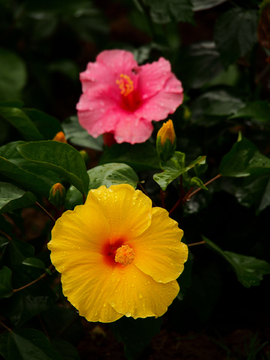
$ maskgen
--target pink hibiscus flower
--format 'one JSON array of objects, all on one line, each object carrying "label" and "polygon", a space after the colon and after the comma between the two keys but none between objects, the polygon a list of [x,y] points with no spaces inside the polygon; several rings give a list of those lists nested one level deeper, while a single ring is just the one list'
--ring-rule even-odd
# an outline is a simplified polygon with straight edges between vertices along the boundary
[{"label": "pink hibiscus flower", "polygon": [[165,119],[168,115],[173,113],[183,100],[183,89],[181,83],[171,71],[170,62],[161,57],[158,61],[148,64],[139,66],[135,60],[132,53],[124,50],[108,50],[100,53],[97,57],[94,63],[88,63],[86,71],[80,74],[80,79],[82,83],[82,94],[77,105],[79,122],[94,138],[105,133],[113,133],[117,143],[127,142],[132,144],[146,141],[151,135],[153,129],[152,120],[157,121]]}]

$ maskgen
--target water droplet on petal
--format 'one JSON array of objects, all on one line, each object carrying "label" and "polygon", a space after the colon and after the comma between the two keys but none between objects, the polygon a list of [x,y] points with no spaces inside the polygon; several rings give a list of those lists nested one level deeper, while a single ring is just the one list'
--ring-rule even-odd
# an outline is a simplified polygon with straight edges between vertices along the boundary
[{"label": "water droplet on petal", "polygon": [[140,300],[143,296],[139,291],[138,296],[140,298]]}]

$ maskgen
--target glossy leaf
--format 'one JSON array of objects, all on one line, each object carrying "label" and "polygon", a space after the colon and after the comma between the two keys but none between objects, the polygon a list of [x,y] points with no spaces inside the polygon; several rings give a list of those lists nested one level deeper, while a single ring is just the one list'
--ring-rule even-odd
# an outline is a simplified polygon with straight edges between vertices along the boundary
[{"label": "glossy leaf", "polygon": [[111,324],[111,329],[113,333],[117,340],[124,343],[125,354],[128,360],[134,359],[136,354],[142,351],[146,345],[150,342],[151,338],[160,331],[160,329],[162,322],[162,318],[156,318],[136,319],[126,317],[122,317],[121,319]]},{"label": "glossy leaf", "polygon": [[239,118],[250,118],[255,120],[255,123],[257,123],[260,125],[265,125],[269,127],[270,125],[270,110],[269,103],[265,101],[255,101],[257,102],[252,102],[248,103],[242,108],[238,109],[234,114],[230,116],[230,119]]},{"label": "glossy leaf", "polygon": [[199,157],[187,166],[184,165],[185,154],[184,154],[180,152],[175,152],[174,156],[168,161],[164,163],[162,163],[162,168],[165,170],[161,173],[155,174],[153,177],[154,179],[159,185],[163,191],[165,191],[168,185],[174,180],[181,175],[185,173],[195,166],[195,164],[204,164],[205,162],[206,156],[201,156]]},{"label": "glossy leaf", "polygon": [[13,290],[11,281],[12,271],[7,267],[5,266],[4,265],[0,271],[0,298],[6,298],[12,296],[13,292],[11,291]]},{"label": "glossy leaf", "polygon": [[43,137],[30,119],[22,110],[18,108],[0,107],[0,115],[4,118],[20,132],[24,139],[28,141],[32,141],[43,140]]},{"label": "glossy leaf", "polygon": [[9,183],[0,182],[0,213],[2,213],[29,206],[30,205],[34,204],[37,200],[34,194],[30,193],[31,192],[26,192],[13,185]]},{"label": "glossy leaf", "polygon": [[105,150],[104,153],[100,159],[99,166],[107,163],[124,163],[130,166],[136,171],[151,170],[156,169],[160,169],[159,160],[155,148],[148,142],[144,142],[146,143],[132,145],[127,143],[121,144],[116,144]]},{"label": "glossy leaf", "polygon": [[214,250],[220,254],[225,260],[227,260],[233,269],[237,276],[238,281],[247,288],[260,285],[260,281],[263,280],[263,275],[270,274],[270,264],[263,260],[256,259],[256,258],[233,253],[234,252],[224,251],[215,244],[205,237],[203,235],[203,240]]},{"label": "glossy leaf", "polygon": [[[97,188],[104,184],[107,187],[118,184],[128,184],[136,188],[139,180],[137,175],[132,168],[125,164],[117,163],[110,163],[101,165],[87,171],[89,178],[89,190]],[[83,200],[81,193],[72,185],[67,192],[65,208],[69,209],[73,209],[77,205],[82,204]]]},{"label": "glossy leaf", "polygon": [[61,354],[61,356],[62,360],[80,360],[80,356],[79,356],[78,352],[74,346],[72,346],[69,342],[62,340],[58,339],[56,340],[52,340],[51,343],[52,348],[60,354]]},{"label": "glossy leaf", "polygon": [[28,266],[35,267],[37,268],[44,269],[45,267],[44,263],[40,259],[34,258],[27,258],[23,260],[22,264]]},{"label": "glossy leaf", "polygon": [[223,3],[228,0],[191,0],[193,5],[193,11],[197,11],[209,9],[221,4],[222,3]]},{"label": "glossy leaf", "polygon": [[162,1],[158,0],[144,0],[144,3],[150,7],[150,14],[152,19],[154,23],[162,24],[169,23],[172,19],[183,22],[189,22],[194,23],[193,17],[193,13],[191,0],[180,0],[176,1],[172,0],[166,0]]},{"label": "glossy leaf", "polygon": [[26,67],[22,59],[15,53],[11,51],[6,49],[0,48],[0,101],[4,101],[8,100],[19,99],[21,96],[20,92],[25,85],[27,76]]},{"label": "glossy leaf", "polygon": [[253,175],[263,175],[270,174],[270,159],[265,156],[259,152],[255,145],[248,140],[242,137],[242,140],[235,143],[229,153],[225,155],[222,159],[219,169],[220,174],[224,176],[239,177],[243,177]]},{"label": "glossy leaf", "polygon": [[7,360],[62,360],[61,355],[52,349],[49,341],[45,335],[41,332],[37,330],[31,329],[18,329],[15,331],[10,331],[3,333],[0,337],[0,347],[1,355]]},{"label": "glossy leaf", "polygon": [[103,139],[101,135],[97,138],[93,138],[86,130],[82,128],[78,121],[78,118],[75,116],[73,116],[63,122],[62,125],[67,141],[68,140],[73,144],[83,147],[85,147],[100,151],[104,150],[103,149]]},{"label": "glossy leaf", "polygon": [[0,173],[14,182],[23,188],[48,197],[49,191],[51,187],[54,183],[59,182],[59,178],[55,176],[55,173],[49,171],[43,167],[36,164],[30,162],[23,157],[17,150],[17,146],[25,142],[16,142],[10,143],[0,148]]},{"label": "glossy leaf", "polygon": [[237,61],[239,57],[245,56],[250,51],[257,41],[257,36],[258,14],[257,10],[249,10],[239,7],[235,7],[223,14],[217,19],[214,36],[217,47],[220,53],[222,62],[225,68]]},{"label": "glossy leaf", "polygon": [[62,131],[62,128],[60,122],[55,118],[41,111],[34,109],[24,109],[24,113],[29,117],[45,140],[52,140],[54,137],[58,132]]},{"label": "glossy leaf", "polygon": [[87,194],[88,190],[89,177],[88,177],[83,159],[79,152],[69,145],[55,141],[42,141],[38,142],[33,142],[17,146],[18,150],[23,157],[29,160],[37,163],[41,165],[46,169],[50,169],[63,176],[82,193]]}]

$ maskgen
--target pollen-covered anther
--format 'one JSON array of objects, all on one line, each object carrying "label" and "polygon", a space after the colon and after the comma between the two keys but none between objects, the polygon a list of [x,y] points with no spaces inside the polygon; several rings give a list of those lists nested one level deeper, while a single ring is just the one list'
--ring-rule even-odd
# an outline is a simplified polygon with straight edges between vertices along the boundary
[{"label": "pollen-covered anther", "polygon": [[134,89],[133,82],[128,75],[124,74],[120,74],[120,79],[116,80],[116,84],[118,85],[122,95],[126,96],[130,94]]},{"label": "pollen-covered anther", "polygon": [[135,257],[135,253],[133,249],[129,246],[127,245],[123,245],[117,249],[115,257],[115,261],[125,266],[126,266],[132,263]]}]

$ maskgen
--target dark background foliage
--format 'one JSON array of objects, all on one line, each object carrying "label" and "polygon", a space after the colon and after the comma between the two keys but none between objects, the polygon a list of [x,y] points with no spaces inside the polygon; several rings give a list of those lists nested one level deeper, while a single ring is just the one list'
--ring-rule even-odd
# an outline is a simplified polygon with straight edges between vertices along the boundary
[{"label": "dark background foliage", "polygon": [[[60,120],[67,137],[78,149],[85,148],[90,156],[89,169],[97,165],[112,162],[124,162],[131,166],[145,182],[144,187],[157,205],[161,205],[159,188],[152,175],[160,168],[153,147],[156,133],[162,124],[156,122],[154,134],[147,144],[131,146],[124,144],[102,151],[102,142],[92,142],[74,126],[75,107],[81,93],[79,74],[104,49],[125,49],[133,52],[138,63],[152,62],[162,56],[171,61],[173,71],[183,84],[185,96],[184,104],[172,116],[177,136],[177,150],[185,153],[187,165],[198,156],[207,155],[208,170],[200,176],[204,183],[222,172],[221,160],[237,140],[239,132],[254,145],[248,145],[244,150],[256,146],[260,153],[269,158],[270,148],[270,120],[269,95],[270,3],[253,0],[235,1],[213,0],[105,0],[99,1],[77,0],[30,0],[24,1],[0,0],[0,102],[13,102],[0,107],[0,157],[8,153],[4,145],[17,140],[41,140],[33,130],[29,139],[22,135],[22,129],[12,125],[12,116],[16,119],[28,115],[35,124],[41,124],[42,136],[49,141],[62,127],[50,117]],[[62,295],[60,282],[56,273],[33,285],[8,297],[12,288],[16,289],[39,277],[50,264],[49,254],[46,250],[47,235],[52,225],[45,213],[31,205],[36,201],[27,192],[23,196],[25,209],[5,208],[6,217],[0,216],[0,238],[1,272],[3,279],[0,321],[13,331],[1,328],[0,354],[7,360],[30,359],[32,346],[41,359],[124,359],[124,348],[115,338],[125,343],[125,353],[128,358],[153,359],[270,359],[269,275],[262,280],[263,268],[258,273],[254,284],[248,274],[246,283],[259,286],[245,286],[226,259],[219,254],[211,244],[190,247],[190,257],[180,280],[181,292],[161,321],[151,319],[146,321],[125,319],[118,325],[91,324],[81,319]],[[202,242],[202,235],[226,251],[264,260],[270,263],[269,227],[270,183],[269,172],[261,172],[245,177],[225,176],[209,185],[207,191],[201,191],[172,215],[185,233],[185,241],[189,244]],[[57,216],[57,210],[44,199],[51,185],[59,179],[59,174],[49,174],[42,184],[32,181],[37,190],[31,189],[47,210]],[[179,181],[175,180],[169,185],[165,194],[166,208],[171,209],[179,195]],[[241,165],[246,154],[241,152],[235,161]],[[10,178],[3,169],[0,175],[3,182]],[[69,197],[65,207],[74,208],[73,199]],[[22,353],[20,346],[29,347],[29,353]],[[26,191],[28,180],[19,184]],[[11,116],[10,107],[16,108],[17,113]],[[14,239],[9,244],[3,233]],[[10,183],[18,186],[15,176]],[[20,172],[16,176],[24,177],[25,173]],[[30,266],[24,263],[29,258]]]}]

